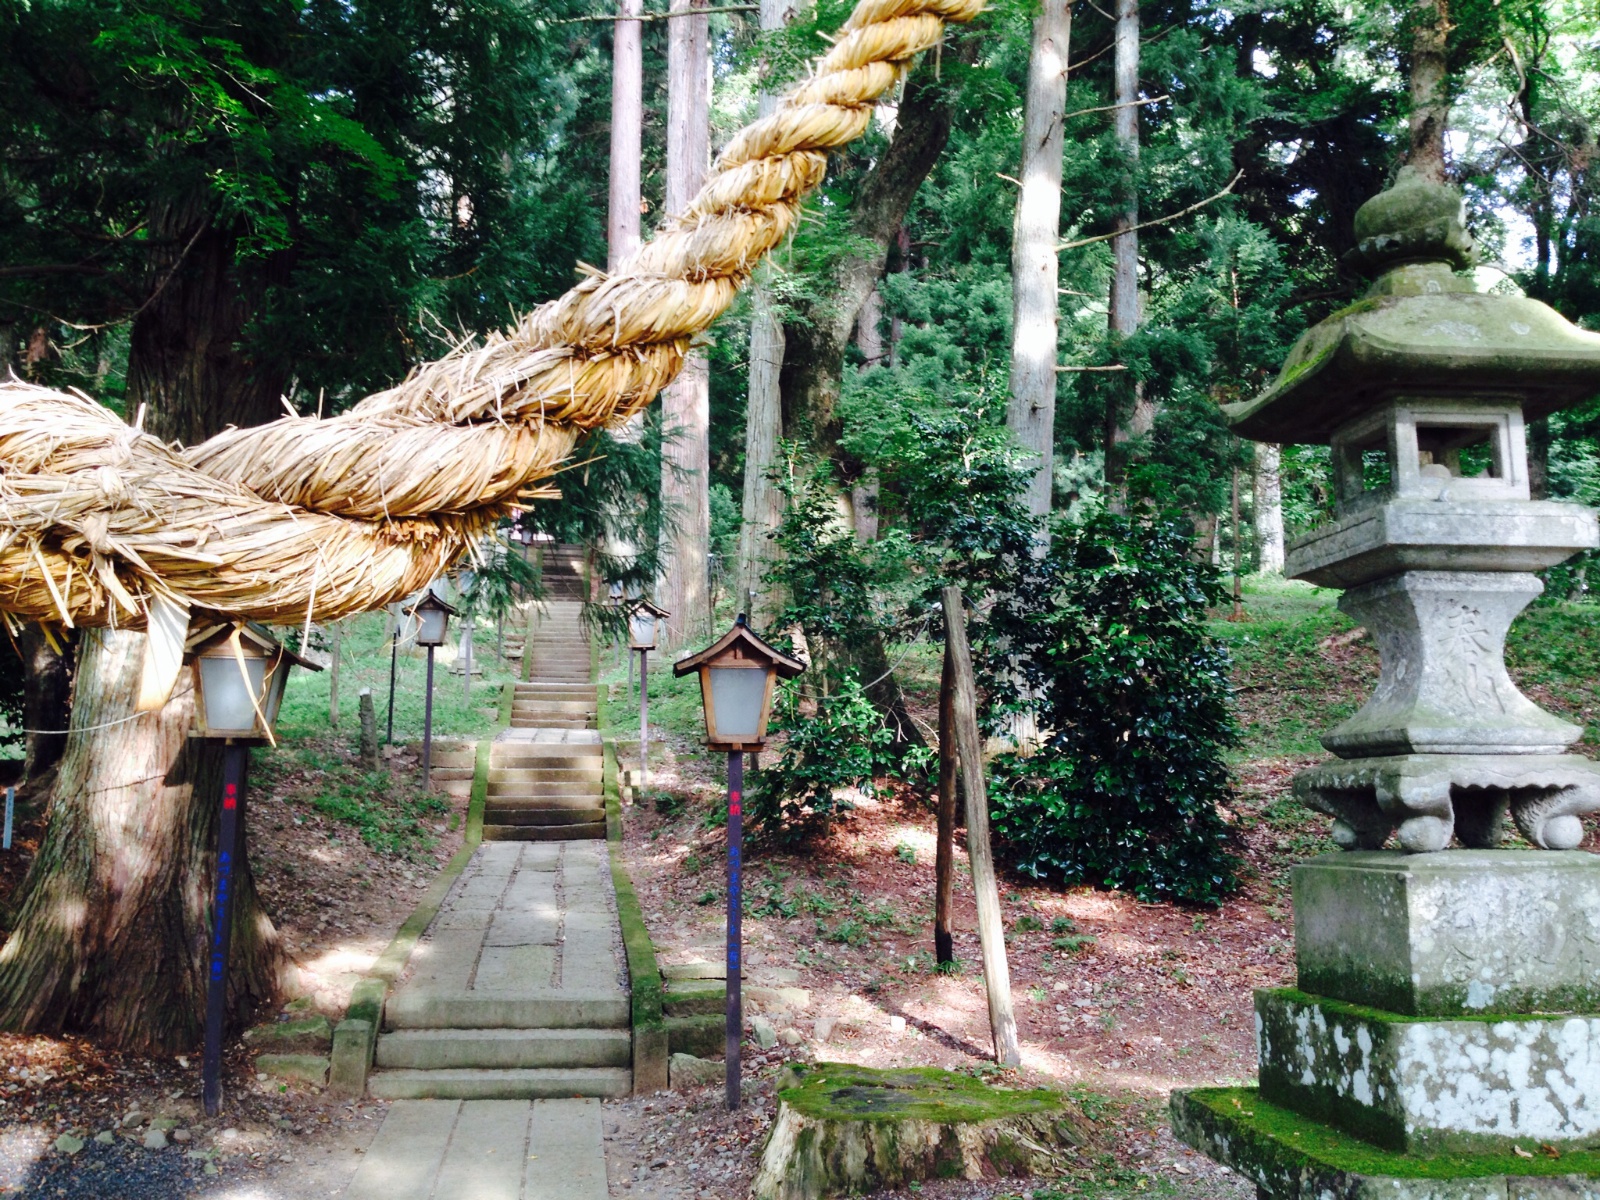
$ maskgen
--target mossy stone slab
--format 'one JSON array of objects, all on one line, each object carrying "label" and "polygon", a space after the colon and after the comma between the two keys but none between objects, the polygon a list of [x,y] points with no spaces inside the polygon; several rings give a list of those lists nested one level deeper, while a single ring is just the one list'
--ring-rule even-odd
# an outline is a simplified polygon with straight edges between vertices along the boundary
[{"label": "mossy stone slab", "polygon": [[1215,1088],[1173,1092],[1170,1109],[1174,1134],[1183,1142],[1255,1183],[1263,1200],[1600,1200],[1600,1152],[1577,1151],[1553,1157],[1530,1142],[1523,1153],[1415,1155],[1386,1150],[1269,1102],[1255,1088]]},{"label": "mossy stone slab", "polygon": [[825,1062],[814,1067],[791,1066],[779,1081],[779,1110],[750,1194],[757,1200],[815,1200],[827,1196],[865,1194],[926,1179],[1060,1174],[1069,1164],[1069,1149],[1084,1140],[1082,1119],[1062,1094],[1047,1089],[1015,1090],[992,1087],[972,1077],[930,1068],[877,1069]]},{"label": "mossy stone slab", "polygon": [[726,990],[723,981],[695,980],[667,980],[664,984],[663,1002],[665,1014],[669,1017],[689,1017],[722,1014],[726,1008]]},{"label": "mossy stone slab", "polygon": [[1261,1092],[1265,1099],[1391,1149],[1419,1153],[1514,1153],[1513,1146],[1546,1145],[1564,1152],[1600,1141],[1600,1016],[1559,1015],[1439,1019],[1408,1017],[1282,989],[1256,993]]},{"label": "mossy stone slab", "polygon": [[255,1026],[245,1032],[244,1039],[251,1047],[275,1053],[326,1053],[331,1046],[333,1034],[332,1024],[319,1014],[311,1016]]},{"label": "mossy stone slab", "polygon": [[1292,873],[1299,989],[1308,993],[1404,1015],[1444,1016],[1554,1012],[1600,1013],[1600,857],[1577,851],[1451,850],[1420,855],[1388,851],[1334,853],[1297,865]]}]

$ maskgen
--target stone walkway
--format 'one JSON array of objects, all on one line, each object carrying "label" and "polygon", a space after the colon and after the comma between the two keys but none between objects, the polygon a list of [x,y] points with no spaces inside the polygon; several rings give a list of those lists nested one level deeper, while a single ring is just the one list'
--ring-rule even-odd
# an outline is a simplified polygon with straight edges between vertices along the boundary
[{"label": "stone walkway", "polygon": [[346,1196],[346,1200],[603,1200],[608,1194],[599,1101],[591,1099],[556,1100],[416,1100],[393,1105]]}]

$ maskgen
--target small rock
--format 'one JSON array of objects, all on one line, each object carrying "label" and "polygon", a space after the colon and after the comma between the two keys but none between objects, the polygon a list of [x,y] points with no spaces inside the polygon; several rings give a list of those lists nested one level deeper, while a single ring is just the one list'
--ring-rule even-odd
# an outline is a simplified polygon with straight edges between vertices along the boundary
[{"label": "small rock", "polygon": [[835,1015],[829,1014],[817,1019],[814,1028],[815,1039],[820,1042],[825,1042],[829,1040],[838,1025],[838,1019]]},{"label": "small rock", "polygon": [[98,1144],[107,1145],[115,1144],[115,1134],[110,1130],[104,1130],[97,1134],[94,1139]]},{"label": "small rock", "polygon": [[904,1016],[900,1015],[893,1015],[889,1017],[888,1023],[890,1032],[897,1034],[904,1032],[906,1025],[906,1020]]},{"label": "small rock", "polygon": [[801,1034],[796,1028],[789,1027],[779,1031],[778,1038],[781,1043],[787,1046],[795,1046],[800,1044],[803,1039]]},{"label": "small rock", "polygon": [[170,1135],[173,1141],[180,1143],[187,1143],[191,1141],[192,1137],[192,1133],[189,1129],[183,1128],[173,1129]]},{"label": "small rock", "polygon": [[726,1068],[723,1063],[681,1053],[673,1053],[669,1059],[669,1082],[673,1089],[703,1086],[723,1080],[726,1075]]},{"label": "small rock", "polygon": [[178,1126],[182,1123],[176,1118],[163,1116],[152,1119],[150,1123],[151,1128],[166,1131],[170,1131]]},{"label": "small rock", "polygon": [[67,1156],[75,1156],[83,1149],[85,1144],[84,1140],[67,1133],[63,1133],[55,1140],[54,1145],[55,1150]]},{"label": "small rock", "polygon": [[145,1117],[138,1109],[133,1109],[124,1116],[121,1122],[121,1128],[133,1128],[143,1124]]},{"label": "small rock", "polygon": [[757,1016],[751,1022],[751,1031],[759,1047],[764,1050],[773,1048],[777,1043],[777,1031],[771,1022],[763,1017]]},{"label": "small rock", "polygon": [[329,1067],[329,1058],[320,1056],[295,1054],[262,1054],[257,1057],[258,1079],[263,1081],[272,1076],[282,1079],[305,1083],[320,1087],[326,1084]]},{"label": "small rock", "polygon": [[146,1132],[142,1143],[144,1148],[154,1150],[165,1149],[169,1143],[164,1130],[152,1128]]},{"label": "small rock", "polygon": [[289,1130],[293,1128],[293,1124],[292,1120],[282,1117],[274,1119],[274,1123],[277,1128],[283,1130]]}]

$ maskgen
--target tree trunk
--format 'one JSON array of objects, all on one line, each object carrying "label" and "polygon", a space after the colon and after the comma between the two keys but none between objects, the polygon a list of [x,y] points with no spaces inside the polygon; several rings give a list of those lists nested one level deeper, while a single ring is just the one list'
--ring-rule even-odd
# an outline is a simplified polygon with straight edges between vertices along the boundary
[{"label": "tree trunk", "polygon": [[[850,485],[860,472],[839,447],[841,428],[837,410],[847,347],[863,303],[882,275],[891,243],[898,235],[914,195],[944,149],[952,125],[948,93],[936,77],[932,64],[924,61],[908,77],[891,142],[862,183],[851,209],[851,230],[861,249],[840,258],[816,301],[802,305],[784,329],[785,350],[780,379],[784,435],[807,446],[817,457],[834,462],[845,486],[840,495],[841,514],[854,527],[854,513]],[[856,664],[867,693],[897,737],[921,743],[880,637],[873,636],[856,645],[834,648]],[[976,39],[968,39],[946,52],[969,60],[976,53]]]},{"label": "tree trunk", "polygon": [[1448,0],[1416,0],[1410,79],[1411,110],[1409,120],[1410,148],[1407,164],[1429,181],[1445,183],[1445,140],[1450,108],[1447,51],[1449,12]]},{"label": "tree trunk", "polygon": [[[72,642],[68,637],[59,653],[37,625],[28,625],[16,640],[25,666],[23,714],[25,734],[24,780],[33,781],[48,773],[61,759],[67,744],[67,729],[71,713],[71,664]],[[56,633],[58,639],[67,638],[66,634]]]},{"label": "tree trunk", "polygon": [[147,285],[151,296],[131,327],[127,382],[129,417],[145,408],[144,429],[159,437],[192,445],[230,426],[246,427],[261,424],[283,415],[280,398],[289,377],[285,364],[260,361],[244,343],[246,328],[257,312],[267,281],[286,278],[292,262],[286,253],[276,254],[244,271],[236,261],[237,231],[217,225],[205,207],[211,198],[203,194],[159,200],[153,205],[150,223],[151,261]]},{"label": "tree trunk", "polygon": [[[642,21],[620,20],[613,24],[613,67],[609,173],[608,232],[608,266],[613,270],[639,247],[641,240],[641,176],[643,107],[642,58]],[[642,13],[642,0],[618,0],[619,16],[633,16]]]},{"label": "tree trunk", "polygon": [[1044,0],[1041,16],[1035,20],[1025,95],[1019,193],[1015,213],[1012,258],[1013,328],[1007,425],[1036,465],[1025,499],[1031,514],[1048,515],[1052,504],[1053,421],[1057,386],[1059,242],[1064,124],[1071,17],[1070,0]]},{"label": "tree trunk", "polygon": [[[680,647],[705,637],[709,629],[708,557],[709,549],[709,367],[702,352],[691,353],[677,379],[663,391],[662,497],[670,519],[663,552],[663,587],[660,602],[668,611],[669,642]],[[666,206],[669,215],[683,212],[700,187],[709,167],[710,60],[709,55],[709,18],[702,14],[668,21],[668,108]],[[672,0],[672,12],[706,8],[707,0]]]},{"label": "tree trunk", "polygon": [[[145,635],[100,631],[81,639],[70,726],[86,731],[68,736],[52,794],[44,843],[15,901],[19,921],[0,953],[0,1026],[17,1032],[82,1030],[110,1047],[166,1052],[192,1049],[200,1032],[222,758],[220,745],[190,738],[193,693],[185,688],[157,713],[135,714]],[[214,224],[203,194],[157,200],[151,209],[149,298],[131,329],[127,394],[130,411],[143,412],[145,430],[191,445],[231,425],[257,424],[279,414],[285,366],[257,360],[243,340],[266,284],[291,266],[285,254],[240,269],[235,231]],[[230,1013],[239,1020],[278,994],[284,956],[271,921],[260,909],[246,855],[236,869],[229,993]]]},{"label": "tree trunk", "polygon": [[[736,603],[746,610],[755,629],[767,630],[782,606],[782,598],[771,594],[765,580],[776,548],[772,540],[782,517],[783,497],[770,474],[777,467],[782,418],[779,378],[785,351],[784,327],[772,310],[772,294],[764,279],[770,264],[759,273],[751,294],[752,316],[750,333],[742,514],[735,586]],[[761,0],[759,18],[762,31],[780,30],[797,14],[796,0]],[[777,109],[777,96],[764,90],[758,96],[759,114],[765,117]]]},{"label": "tree trunk", "polygon": [[[1139,106],[1140,34],[1139,0],[1117,0],[1117,20],[1115,32],[1113,130],[1128,171],[1126,207],[1116,220],[1117,235],[1111,240],[1113,259],[1108,321],[1114,352],[1120,354],[1120,343],[1137,332],[1141,319],[1138,286],[1138,164],[1140,156]],[[1124,502],[1130,442],[1149,434],[1156,415],[1137,380],[1126,393],[1113,389],[1112,409],[1107,415],[1106,475],[1114,506]]]},{"label": "tree trunk", "polygon": [[330,654],[329,677],[330,690],[329,707],[329,726],[337,729],[340,720],[339,697],[339,676],[341,661],[342,637],[342,621],[333,621],[330,628]]},{"label": "tree trunk", "polygon": [[[142,669],[144,636],[139,634],[94,630],[83,633],[73,724],[93,731],[69,734],[51,802],[44,842],[22,887],[15,928],[0,952],[0,1028],[21,1032],[82,1032],[104,1045],[154,1054],[192,1050],[200,1039],[220,797],[220,756],[205,742],[187,737],[192,718],[193,689],[185,685],[161,712],[132,716]],[[279,993],[282,956],[277,934],[260,909],[247,853],[236,868],[228,1004],[236,1025]]]},{"label": "tree trunk", "polygon": [[929,63],[922,63],[909,76],[891,143],[862,183],[851,209],[851,233],[859,240],[859,251],[841,256],[816,300],[798,306],[794,319],[784,324],[785,352],[780,380],[784,434],[812,449],[818,456],[839,462],[839,420],[836,412],[847,347],[861,308],[882,275],[892,240],[897,236],[914,195],[944,149],[950,132],[951,114],[947,95]]},{"label": "tree trunk", "polygon": [[1264,574],[1281,574],[1284,567],[1284,526],[1281,491],[1281,449],[1277,444],[1259,443],[1255,449],[1255,468],[1252,494],[1258,553],[1258,570]]}]

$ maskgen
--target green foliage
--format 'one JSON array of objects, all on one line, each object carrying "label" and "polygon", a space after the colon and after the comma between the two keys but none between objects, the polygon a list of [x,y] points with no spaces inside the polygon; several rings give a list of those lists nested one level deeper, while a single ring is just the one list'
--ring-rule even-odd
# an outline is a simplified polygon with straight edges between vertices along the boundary
[{"label": "green foliage", "polygon": [[367,846],[380,853],[415,859],[435,845],[435,833],[429,823],[449,810],[449,804],[440,796],[424,793],[408,782],[398,780],[387,771],[363,772],[344,764],[322,768],[320,789],[309,799],[310,806],[318,812],[354,827]]},{"label": "green foliage", "polygon": [[875,781],[894,767],[889,751],[893,738],[854,677],[846,677],[834,693],[806,701],[795,684],[783,684],[775,703],[774,726],[786,735],[776,761],[752,773],[747,785],[746,812],[753,830],[776,842],[795,843],[825,828],[836,815],[853,807],[843,792],[874,793]]},{"label": "green foliage", "polygon": [[1227,829],[1216,808],[1230,792],[1224,751],[1238,740],[1230,706],[1228,653],[1205,631],[1204,610],[1221,599],[1213,571],[1191,560],[1189,528],[1171,519],[1141,523],[1102,514],[1077,529],[1060,529],[1051,551],[1025,585],[998,605],[1014,648],[1026,648],[1025,681],[1034,696],[1045,749],[1032,757],[1004,754],[994,761],[993,821],[1018,870],[1031,876],[1126,889],[1142,899],[1215,904],[1236,886]]}]

